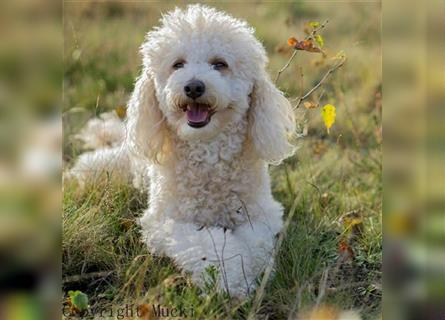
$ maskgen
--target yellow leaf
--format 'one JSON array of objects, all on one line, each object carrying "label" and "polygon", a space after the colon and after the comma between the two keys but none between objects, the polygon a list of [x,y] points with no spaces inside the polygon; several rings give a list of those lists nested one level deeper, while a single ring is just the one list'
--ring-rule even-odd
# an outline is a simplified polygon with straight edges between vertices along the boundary
[{"label": "yellow leaf", "polygon": [[313,28],[315,29],[316,28],[320,26],[320,23],[315,21],[311,21],[313,22],[309,22],[309,25]]},{"label": "yellow leaf", "polygon": [[119,106],[115,108],[115,111],[118,116],[120,119],[124,119],[126,116],[126,107],[122,106]]},{"label": "yellow leaf", "polygon": [[341,221],[348,227],[357,225],[363,223],[363,218],[359,211],[358,210],[355,210],[348,212],[342,216]]},{"label": "yellow leaf", "polygon": [[321,49],[324,45],[324,40],[322,36],[318,34],[315,36],[315,40]]},{"label": "yellow leaf", "polygon": [[330,104],[326,104],[322,109],[322,115],[324,123],[327,129],[328,135],[332,125],[334,124],[336,115],[336,107]]}]

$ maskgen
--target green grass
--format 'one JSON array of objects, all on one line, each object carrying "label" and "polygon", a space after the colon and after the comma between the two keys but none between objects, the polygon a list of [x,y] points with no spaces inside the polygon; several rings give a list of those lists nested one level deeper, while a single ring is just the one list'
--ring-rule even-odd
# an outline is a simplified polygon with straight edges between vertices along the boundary
[{"label": "green grass", "polygon": [[[299,149],[296,155],[271,170],[274,196],[286,207],[286,216],[295,201],[296,210],[276,261],[275,270],[267,285],[257,318],[286,319],[290,313],[312,308],[320,295],[322,273],[328,270],[329,276],[322,302],[343,309],[355,308],[367,319],[376,319],[381,312],[381,272],[382,244],[381,221],[381,112],[380,6],[372,3],[317,4],[301,3],[238,4],[230,2],[217,6],[251,22],[268,51],[270,62],[269,71],[273,77],[292,52],[279,53],[278,47],[283,45],[290,36],[302,37],[303,22],[330,20],[323,34],[328,58],[343,49],[348,58],[346,65],[337,71],[314,97],[323,92],[320,104],[331,103],[337,107],[337,119],[328,136],[323,125],[319,108],[305,111],[303,107],[299,110],[299,125],[307,125],[308,135],[298,141]],[[245,319],[252,306],[252,299],[242,302],[232,301],[213,287],[210,273],[205,297],[167,258],[152,257],[142,243],[136,221],[146,206],[146,196],[128,186],[104,183],[81,190],[73,181],[64,184],[63,241],[63,260],[64,294],[70,290],[81,290],[89,296],[91,306],[117,306],[127,303],[160,303],[164,306],[194,308],[196,318],[223,319]],[[72,136],[93,116],[125,104],[131,92],[134,79],[139,71],[140,59],[137,52],[146,31],[156,24],[160,12],[173,7],[173,3],[79,3],[65,3],[64,21],[65,31],[65,102],[63,108],[64,132],[64,156],[67,168],[82,150]],[[332,61],[328,59],[319,64],[320,55],[301,53],[281,77],[279,85],[291,98],[306,90],[319,80]],[[362,231],[350,244],[354,257],[339,265],[339,245],[350,233],[339,218],[353,210],[359,210],[363,218]],[[300,79],[300,67],[305,79]]]}]

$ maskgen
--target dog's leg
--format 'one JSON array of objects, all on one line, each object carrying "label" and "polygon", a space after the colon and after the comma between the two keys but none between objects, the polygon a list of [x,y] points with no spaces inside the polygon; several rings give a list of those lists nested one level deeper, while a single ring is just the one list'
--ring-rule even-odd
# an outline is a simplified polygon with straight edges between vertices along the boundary
[{"label": "dog's leg", "polygon": [[143,219],[141,222],[148,245],[158,253],[172,257],[183,270],[191,272],[193,281],[199,284],[203,284],[206,269],[210,266],[215,266],[219,272],[219,285],[221,289],[226,291],[233,297],[241,298],[249,294],[255,286],[255,281],[270,260],[274,244],[274,237],[278,229],[269,226],[262,222],[254,221],[250,224],[241,225],[234,231],[217,228],[204,228],[198,232],[196,225],[187,223],[180,223],[170,219],[155,225],[153,219]]}]

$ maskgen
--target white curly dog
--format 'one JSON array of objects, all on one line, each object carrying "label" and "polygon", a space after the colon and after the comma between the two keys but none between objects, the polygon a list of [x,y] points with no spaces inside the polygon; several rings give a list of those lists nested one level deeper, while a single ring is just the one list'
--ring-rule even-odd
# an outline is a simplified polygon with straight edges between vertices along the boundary
[{"label": "white curly dog", "polygon": [[[179,267],[190,273],[197,284],[202,284],[204,270],[212,265],[218,268],[220,286],[232,296],[244,297],[254,288],[258,277],[270,261],[276,236],[282,228],[283,208],[272,196],[267,164],[279,162],[293,153],[294,147],[288,140],[295,130],[294,117],[290,103],[274,85],[266,72],[267,56],[262,44],[254,37],[254,30],[244,22],[204,5],[190,5],[184,10],[176,9],[162,17],[160,26],[149,32],[141,49],[143,57],[143,68],[128,105],[126,126],[121,128],[108,118],[112,139],[119,141],[118,146],[104,147],[99,143],[90,143],[103,148],[81,156],[71,173],[80,177],[81,168],[92,167],[98,170],[109,170],[114,164],[121,175],[132,167],[149,178],[149,206],[140,220],[144,239],[152,253],[171,257]],[[83,139],[92,141],[87,135],[94,136],[95,125],[90,123],[90,127],[83,131]]]}]

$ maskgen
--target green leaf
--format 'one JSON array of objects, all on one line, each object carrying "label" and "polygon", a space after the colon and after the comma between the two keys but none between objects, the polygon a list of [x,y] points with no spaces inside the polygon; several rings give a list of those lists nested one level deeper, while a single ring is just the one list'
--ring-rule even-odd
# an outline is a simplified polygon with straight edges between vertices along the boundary
[{"label": "green leaf", "polygon": [[84,293],[78,290],[74,291],[69,291],[68,294],[69,295],[71,304],[80,311],[86,310],[88,307],[88,296]]},{"label": "green leaf", "polygon": [[318,34],[314,36],[316,37],[314,38],[317,43],[321,49],[324,45],[324,40],[322,36]]},{"label": "green leaf", "polygon": [[309,24],[313,29],[314,27],[314,29],[319,27],[320,25],[320,23],[315,21],[311,21],[313,22],[309,22]]}]

